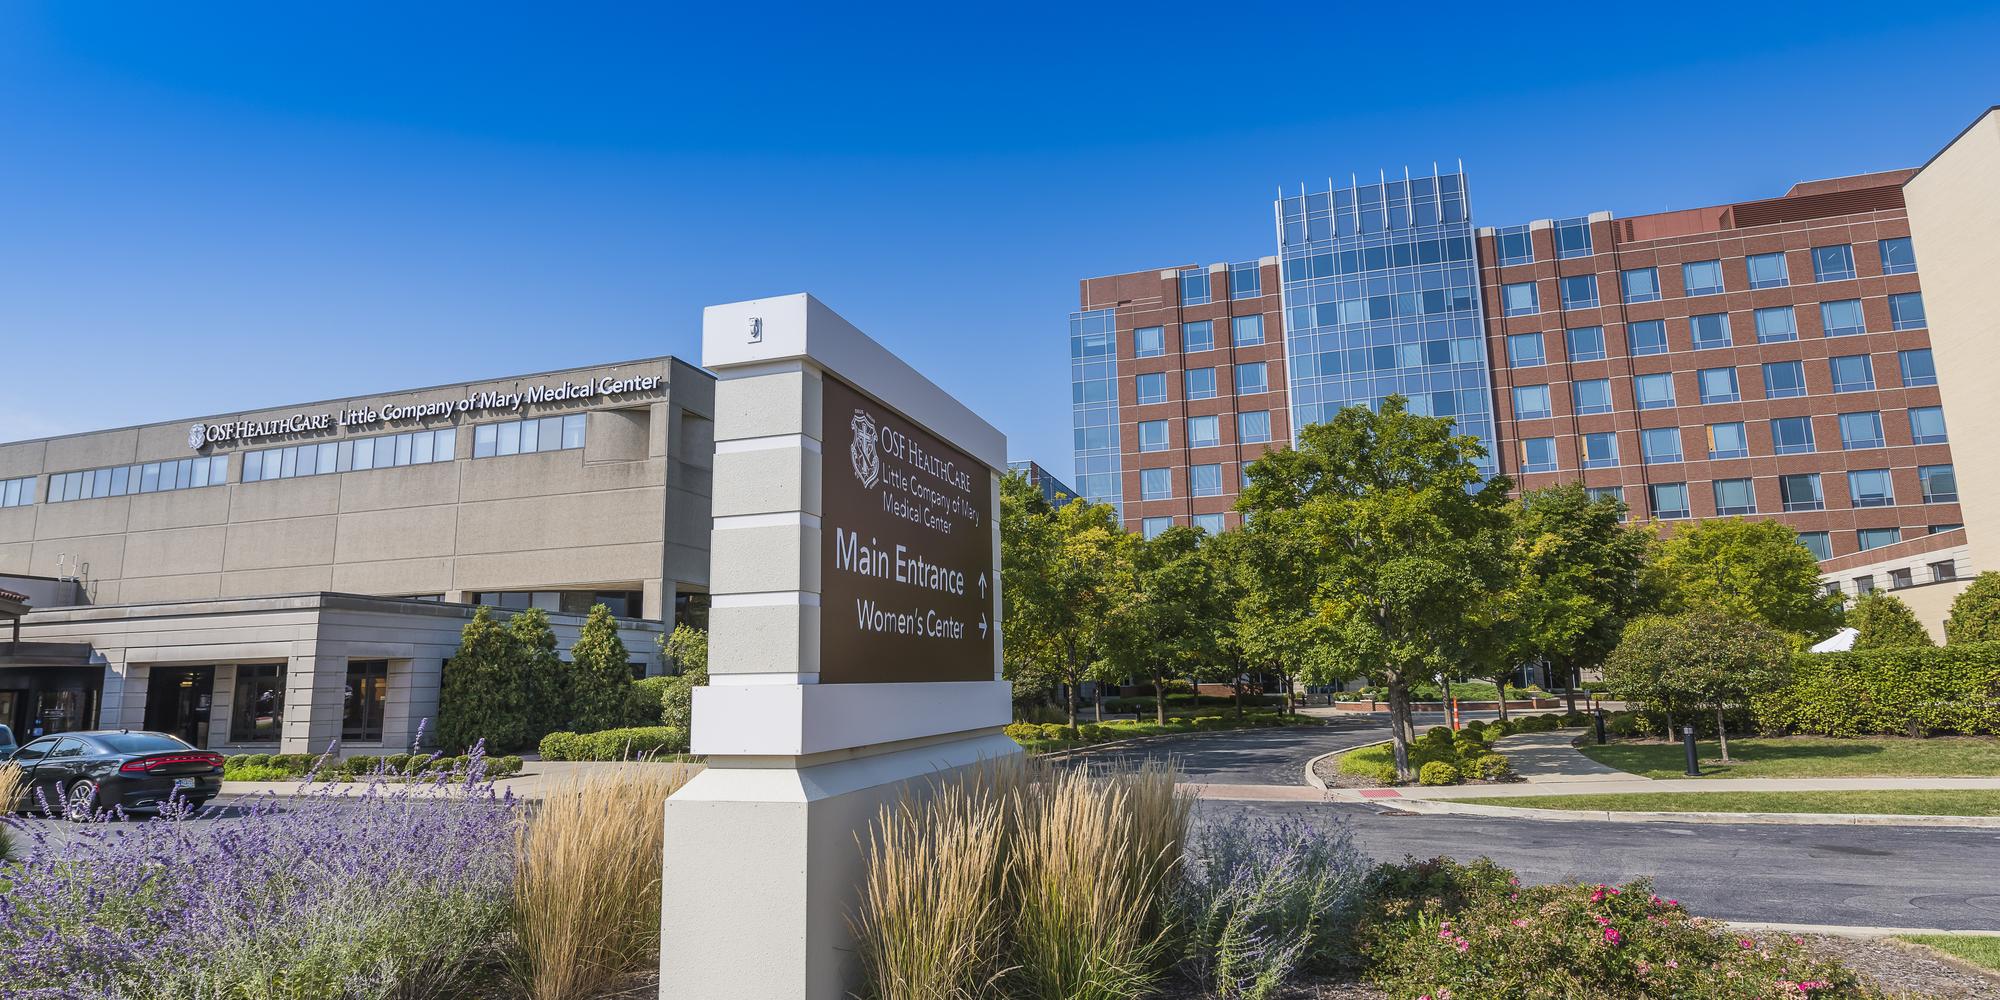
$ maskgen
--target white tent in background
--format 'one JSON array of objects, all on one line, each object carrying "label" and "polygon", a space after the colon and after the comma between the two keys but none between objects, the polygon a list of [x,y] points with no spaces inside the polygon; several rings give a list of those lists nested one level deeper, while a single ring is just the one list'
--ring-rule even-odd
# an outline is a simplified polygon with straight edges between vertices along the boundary
[{"label": "white tent in background", "polygon": [[1850,627],[1840,629],[1831,637],[1811,647],[1810,651],[1815,653],[1845,651],[1851,650],[1858,635],[1858,630]]}]

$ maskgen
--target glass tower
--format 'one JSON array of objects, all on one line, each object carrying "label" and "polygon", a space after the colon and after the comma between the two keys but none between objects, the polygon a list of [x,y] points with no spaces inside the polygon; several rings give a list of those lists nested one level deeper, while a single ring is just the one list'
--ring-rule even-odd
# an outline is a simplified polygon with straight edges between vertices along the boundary
[{"label": "glass tower", "polygon": [[1480,464],[1485,475],[1495,471],[1491,380],[1487,365],[1474,238],[1463,172],[1439,173],[1339,187],[1280,197],[1274,206],[1279,235],[1290,398],[1294,437],[1307,424],[1327,421],[1343,407],[1359,404],[1373,408],[1393,393],[1405,396],[1413,413],[1454,418],[1458,432],[1478,436],[1489,455]]},{"label": "glass tower", "polygon": [[1123,516],[1120,468],[1115,309],[1109,308],[1072,313],[1070,320],[1070,335],[1076,487],[1089,502],[1111,504]]}]

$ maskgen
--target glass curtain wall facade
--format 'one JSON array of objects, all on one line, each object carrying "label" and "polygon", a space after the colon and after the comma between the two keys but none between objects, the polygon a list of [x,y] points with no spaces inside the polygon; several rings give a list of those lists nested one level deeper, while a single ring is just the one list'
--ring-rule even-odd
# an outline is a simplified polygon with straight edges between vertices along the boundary
[{"label": "glass curtain wall facade", "polygon": [[1337,186],[1281,197],[1275,204],[1279,236],[1291,411],[1294,429],[1331,419],[1341,408],[1356,404],[1377,408],[1390,395],[1406,396],[1412,413],[1453,418],[1460,432],[1477,436],[1487,451],[1482,471],[1494,472],[1494,429],[1475,247],[1463,172]]},{"label": "glass curtain wall facade", "polygon": [[1076,487],[1083,498],[1095,503],[1109,503],[1123,515],[1120,469],[1120,447],[1115,310],[1108,308],[1072,313],[1070,325]]}]

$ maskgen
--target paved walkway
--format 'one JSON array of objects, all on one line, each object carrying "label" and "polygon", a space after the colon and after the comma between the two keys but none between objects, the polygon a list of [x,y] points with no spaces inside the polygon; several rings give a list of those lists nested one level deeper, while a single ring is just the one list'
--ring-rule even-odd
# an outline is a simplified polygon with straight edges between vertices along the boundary
[{"label": "paved walkway", "polygon": [[[1575,749],[1571,742],[1584,730],[1560,730],[1552,732],[1519,734],[1502,738],[1493,744],[1493,749],[1507,757],[1515,772],[1531,785],[1579,783],[1633,782],[1646,783],[1649,779],[1596,762]],[[1547,790],[1538,790],[1533,794],[1540,794]]]}]

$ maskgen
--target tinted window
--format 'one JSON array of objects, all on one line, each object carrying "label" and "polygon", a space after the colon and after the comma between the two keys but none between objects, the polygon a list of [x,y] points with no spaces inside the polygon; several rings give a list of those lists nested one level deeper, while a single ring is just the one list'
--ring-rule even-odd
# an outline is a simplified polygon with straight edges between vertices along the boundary
[{"label": "tinted window", "polygon": [[41,739],[30,743],[20,749],[10,758],[13,762],[30,765],[39,761],[53,749],[57,741],[53,739]]},{"label": "tinted window", "polygon": [[115,753],[147,753],[195,750],[193,746],[169,735],[154,733],[118,733],[103,736],[93,737],[94,741]]}]

